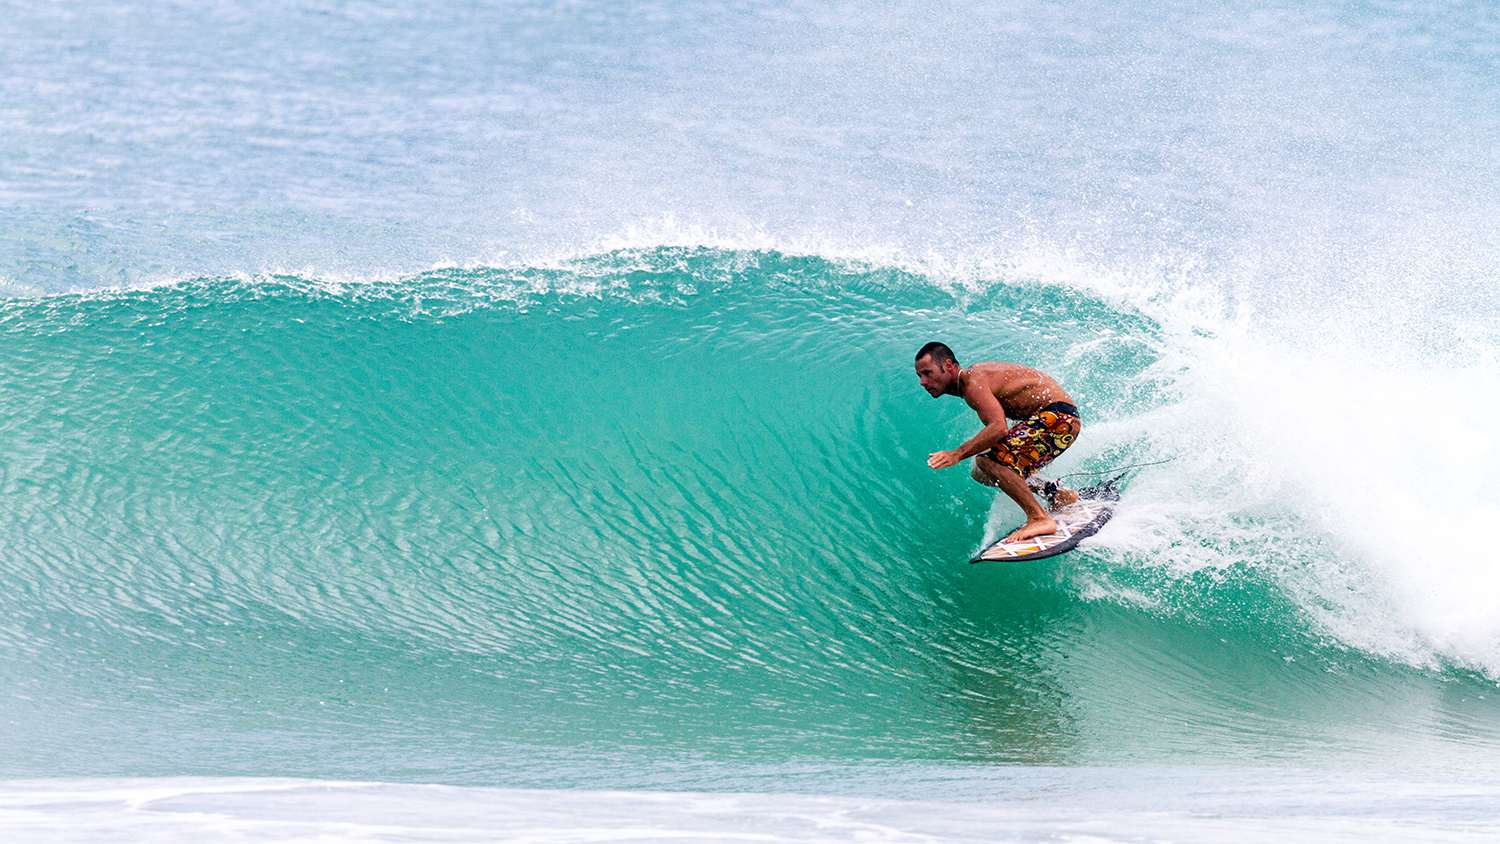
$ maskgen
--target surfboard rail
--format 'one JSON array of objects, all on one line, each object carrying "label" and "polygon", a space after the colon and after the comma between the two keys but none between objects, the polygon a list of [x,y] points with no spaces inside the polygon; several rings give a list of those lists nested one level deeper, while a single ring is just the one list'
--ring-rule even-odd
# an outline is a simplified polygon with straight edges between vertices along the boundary
[{"label": "surfboard rail", "polygon": [[999,540],[986,545],[977,555],[970,559],[971,564],[986,562],[1024,562],[1044,559],[1071,551],[1082,541],[1098,532],[1112,516],[1120,495],[1110,483],[1079,490],[1080,499],[1076,502],[1053,511],[1052,515],[1059,527],[1055,533],[1010,543]]}]

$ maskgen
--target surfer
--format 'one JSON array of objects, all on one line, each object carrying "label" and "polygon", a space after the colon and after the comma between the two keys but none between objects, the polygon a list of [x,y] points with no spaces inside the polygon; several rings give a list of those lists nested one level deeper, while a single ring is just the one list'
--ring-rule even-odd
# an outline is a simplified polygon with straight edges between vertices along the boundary
[{"label": "surfer", "polygon": [[[1026,515],[1026,523],[1005,538],[1006,543],[1054,533],[1058,526],[1033,495],[1032,474],[1055,459],[1075,441],[1082,424],[1072,399],[1053,377],[1017,363],[985,361],[961,368],[952,350],[941,342],[929,342],[918,351],[914,364],[922,386],[934,397],[953,395],[962,397],[985,424],[981,431],[954,450],[930,453],[928,465],[935,470],[950,467],[970,457],[975,457],[971,476],[978,482],[1000,489],[1019,505]],[[1052,496],[1053,508],[1078,501],[1077,492],[1057,486]],[[1019,422],[1007,429],[1007,416]]]}]

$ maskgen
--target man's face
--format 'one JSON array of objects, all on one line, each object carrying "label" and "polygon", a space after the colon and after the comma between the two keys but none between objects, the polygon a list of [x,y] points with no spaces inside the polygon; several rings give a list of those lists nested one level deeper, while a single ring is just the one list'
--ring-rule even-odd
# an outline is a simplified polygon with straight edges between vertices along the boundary
[{"label": "man's face", "polygon": [[956,365],[949,363],[942,365],[934,361],[931,355],[925,355],[916,361],[916,372],[923,387],[932,397],[939,397],[945,393],[957,377],[958,369]]}]

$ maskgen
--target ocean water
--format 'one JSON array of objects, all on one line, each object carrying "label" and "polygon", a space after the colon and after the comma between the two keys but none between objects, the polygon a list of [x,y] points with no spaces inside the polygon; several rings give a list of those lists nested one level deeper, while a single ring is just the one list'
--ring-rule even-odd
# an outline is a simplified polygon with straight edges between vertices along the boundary
[{"label": "ocean water", "polygon": [[[1490,840],[1500,828],[1500,558],[1486,533],[1500,518],[1493,420],[1500,411],[1500,12],[1488,3],[1172,4],[400,4],[396,3],[8,4],[0,16],[0,673],[0,827],[8,840],[1265,840]],[[1081,481],[1135,463],[1116,518],[1080,551],[1032,566],[967,565],[972,552],[1020,520],[1013,504],[924,458],[973,434],[973,413],[920,391],[910,359],[931,338],[972,359],[1023,360],[1057,376],[1083,407],[1085,433],[1051,472]]]}]

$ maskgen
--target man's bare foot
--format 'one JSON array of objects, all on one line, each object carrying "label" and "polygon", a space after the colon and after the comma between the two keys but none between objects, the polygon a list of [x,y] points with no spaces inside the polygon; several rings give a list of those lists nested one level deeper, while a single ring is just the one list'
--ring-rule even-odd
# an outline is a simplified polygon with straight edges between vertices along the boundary
[{"label": "man's bare foot", "polygon": [[1004,538],[1004,542],[1009,543],[1054,533],[1057,529],[1057,524],[1052,518],[1044,516],[1039,519],[1030,519],[1022,526]]},{"label": "man's bare foot", "polygon": [[1058,487],[1053,497],[1052,504],[1052,509],[1056,509],[1076,503],[1079,499],[1079,494],[1074,490]]}]

